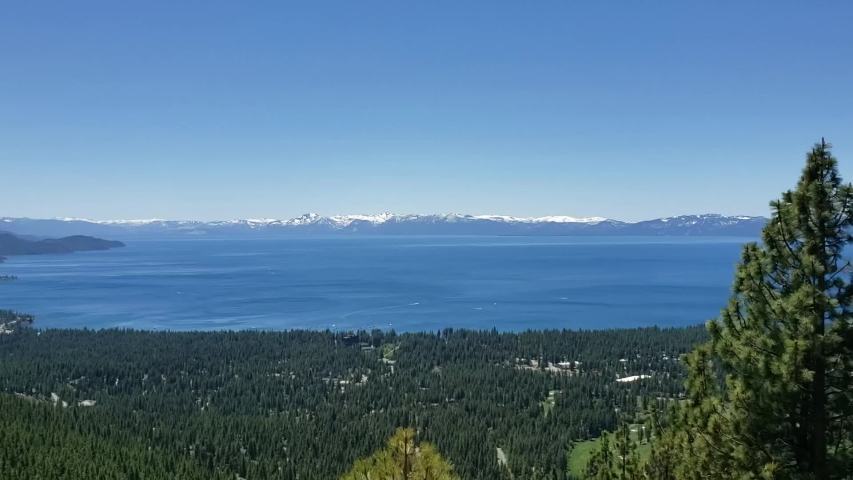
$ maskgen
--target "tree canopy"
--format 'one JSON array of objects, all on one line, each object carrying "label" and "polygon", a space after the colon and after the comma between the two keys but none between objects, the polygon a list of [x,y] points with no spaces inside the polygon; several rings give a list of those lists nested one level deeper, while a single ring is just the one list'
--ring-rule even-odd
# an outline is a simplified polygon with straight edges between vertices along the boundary
[{"label": "tree canopy", "polygon": [[[534,478],[565,480],[567,455],[575,442],[595,437],[617,425],[616,406],[626,413],[639,410],[638,397],[650,398],[683,396],[684,367],[676,358],[708,338],[702,326],[670,329],[648,328],[618,330],[509,332],[457,330],[398,334],[392,331],[354,332],[356,343],[346,347],[335,332],[285,331],[158,332],[123,330],[41,330],[17,327],[12,334],[0,334],[0,472],[0,479],[33,479],[44,462],[69,472],[67,478],[170,478],[170,466],[183,469],[186,479],[225,478],[327,480],[341,477],[360,458],[369,457],[402,426],[416,429],[418,445],[433,444],[461,479],[482,480]],[[633,382],[617,382],[617,377],[648,376]],[[98,448],[54,448],[75,445],[102,445]],[[19,318],[21,314],[0,312],[0,318]]]}]

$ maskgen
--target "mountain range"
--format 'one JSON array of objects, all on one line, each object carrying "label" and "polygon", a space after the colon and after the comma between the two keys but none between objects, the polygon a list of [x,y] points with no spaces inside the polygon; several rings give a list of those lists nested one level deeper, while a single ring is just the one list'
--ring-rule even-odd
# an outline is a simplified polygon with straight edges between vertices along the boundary
[{"label": "mountain range", "polygon": [[767,220],[763,217],[747,216],[726,216],[715,214],[687,215],[634,222],[628,222],[596,217],[579,218],[564,216],[530,217],[516,217],[496,215],[462,215],[458,214],[408,215],[393,214],[320,216],[312,213],[287,220],[265,219],[250,219],[225,221],[129,220],[115,220],[101,221],[73,218],[40,219],[20,218],[0,218],[0,229],[20,234],[48,236],[88,235],[124,238],[141,236],[148,237],[204,235],[221,237],[232,236],[339,235],[494,235],[517,236],[730,236],[757,237]]}]

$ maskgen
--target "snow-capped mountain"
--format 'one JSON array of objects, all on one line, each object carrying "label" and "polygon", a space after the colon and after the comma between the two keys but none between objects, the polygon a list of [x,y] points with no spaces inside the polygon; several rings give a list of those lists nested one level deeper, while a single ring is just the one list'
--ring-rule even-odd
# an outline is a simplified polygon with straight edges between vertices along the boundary
[{"label": "snow-capped mountain", "polygon": [[338,215],[328,217],[310,213],[291,219],[249,219],[205,222],[151,219],[147,220],[112,220],[102,221],[74,218],[40,219],[18,218],[0,218],[0,230],[21,234],[48,236],[89,235],[114,237],[194,235],[220,236],[259,235],[272,236],[310,234],[391,235],[522,235],[587,236],[656,236],[660,235],[683,236],[737,236],[756,237],[767,220],[763,217],[707,215],[689,215],[634,222],[626,222],[598,217],[579,218],[566,216],[518,217],[495,215],[462,215],[458,214],[404,215],[385,213],[374,215]]}]

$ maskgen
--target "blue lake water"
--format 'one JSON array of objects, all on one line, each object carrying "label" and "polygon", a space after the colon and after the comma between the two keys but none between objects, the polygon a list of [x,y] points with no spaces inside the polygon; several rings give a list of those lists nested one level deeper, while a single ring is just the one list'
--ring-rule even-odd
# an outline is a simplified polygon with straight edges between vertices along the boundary
[{"label": "blue lake water", "polygon": [[553,328],[591,329],[657,325],[672,326],[699,324],[715,316],[726,303],[741,245],[750,239],[682,237],[662,238],[416,237],[337,237],[277,239],[129,241],[123,250],[10,258],[0,266],[0,274],[20,276],[19,281],[0,284],[0,306],[36,314],[36,328],[97,328],[120,327],[178,330],[328,328],[332,329],[393,328],[398,331],[435,330],[443,327],[510,330]]}]

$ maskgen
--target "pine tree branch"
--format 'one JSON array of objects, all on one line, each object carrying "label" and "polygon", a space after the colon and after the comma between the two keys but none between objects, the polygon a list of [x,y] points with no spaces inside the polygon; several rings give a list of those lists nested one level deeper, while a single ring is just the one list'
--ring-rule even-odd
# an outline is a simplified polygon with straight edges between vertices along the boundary
[{"label": "pine tree branch", "polygon": [[[746,414],[746,415],[753,424],[759,424],[756,420],[751,411],[747,408],[737,404],[740,402],[733,402],[732,404],[739,410]],[[797,447],[793,447],[786,442],[778,435],[773,435],[775,442],[781,443],[790,449],[795,450]],[[758,447],[764,454],[766,458],[773,458],[771,454],[767,450],[762,447]],[[730,437],[730,440],[747,448],[751,447],[743,442],[739,442],[729,435],[726,435]],[[756,448],[756,445],[762,445],[753,439],[753,444],[752,448]],[[719,415],[724,418],[728,418],[720,411]],[[733,421],[728,419],[729,423],[733,423]]]},{"label": "pine tree branch", "polygon": [[849,222],[849,212],[845,212],[847,209],[848,203],[850,200],[850,193],[853,188],[853,184],[848,184],[845,189],[845,193],[843,201],[841,202],[842,206],[837,217],[833,220],[834,230],[840,230],[843,226],[841,220],[846,214],[847,220],[845,223]]},{"label": "pine tree branch", "polygon": [[[796,259],[799,257],[797,255],[791,247],[790,243],[799,241],[795,237],[790,241],[787,233],[785,230],[784,222],[782,221],[781,217],[777,217],[778,219],[779,232],[782,237],[782,242],[790,254],[792,259]],[[789,269],[794,269],[801,268],[802,264],[800,261],[800,265],[794,265],[793,262],[785,260]]]},{"label": "pine tree branch", "polygon": [[[729,456],[729,454],[723,451],[707,438],[697,427],[692,430],[697,434],[702,437],[706,444],[719,454],[725,457]],[[691,448],[691,453],[698,458],[700,457],[694,453]]]},{"label": "pine tree branch", "polygon": [[[851,266],[851,264],[850,260],[846,260],[844,266],[840,268],[837,268],[836,272],[831,275],[827,279],[827,283],[831,283],[835,278],[847,268]],[[838,294],[840,295],[840,286]]]},{"label": "pine tree branch", "polygon": [[[745,335],[741,335],[741,339],[749,346],[755,349],[763,352],[773,356],[777,358],[782,358],[782,355],[765,349],[756,345],[748,339]],[[740,309],[737,309],[736,312],[738,319],[742,324],[746,325],[746,319],[740,311]],[[740,362],[745,363],[750,363],[742,357],[732,348],[732,353]],[[746,373],[742,371],[736,367],[732,367],[742,375]],[[757,366],[759,362],[750,359],[753,366]]]},{"label": "pine tree branch", "polygon": [[853,411],[849,411],[849,412],[835,416],[830,417],[829,416],[828,421],[833,422],[853,417]]},{"label": "pine tree branch", "polygon": [[838,435],[835,445],[833,454],[836,456],[838,455],[838,451],[843,441],[844,437],[843,435]]},{"label": "pine tree branch", "polygon": [[[778,318],[783,318],[787,315],[787,311],[785,311],[784,307],[779,304],[782,311],[781,315],[777,312],[773,305],[774,302],[778,302],[779,298],[775,294],[775,293],[769,286],[765,281],[759,280],[760,286],[759,288],[766,303],[774,316]],[[772,303],[767,297],[765,291],[771,293],[771,295],[773,302]]]},{"label": "pine tree branch", "polygon": [[[804,215],[806,222],[812,229],[815,233],[823,231],[822,225],[815,220],[812,214],[811,208],[808,208],[806,214]],[[825,249],[825,242],[824,247]]]},{"label": "pine tree branch", "polygon": [[[832,375],[827,375],[827,385],[825,390],[828,391],[831,387],[837,390],[834,392],[829,392],[833,394],[838,393],[850,393],[853,389],[850,384],[850,379],[842,376]],[[835,381],[841,382],[839,387]],[[833,380],[832,384],[828,380]]]}]

